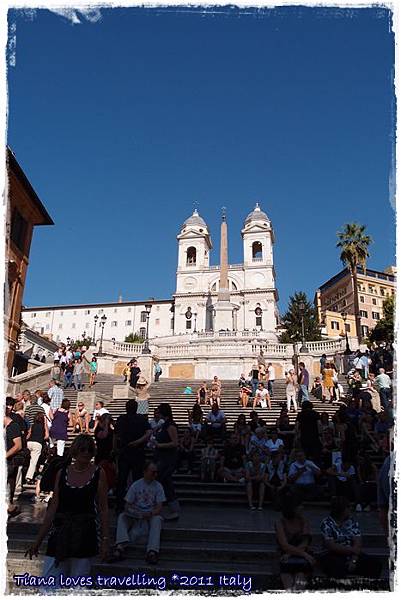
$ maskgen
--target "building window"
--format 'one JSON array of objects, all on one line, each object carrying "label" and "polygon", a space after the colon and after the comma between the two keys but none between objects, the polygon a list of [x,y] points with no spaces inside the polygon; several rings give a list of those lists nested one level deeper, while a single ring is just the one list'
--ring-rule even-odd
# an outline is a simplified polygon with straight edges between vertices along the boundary
[{"label": "building window", "polygon": [[10,235],[11,239],[18,248],[23,252],[25,249],[27,232],[28,228],[28,224],[26,220],[22,216],[17,209],[14,209],[11,224],[11,230]]},{"label": "building window", "polygon": [[364,303],[365,301],[365,300],[364,296],[360,296],[360,302]]},{"label": "building window", "polygon": [[60,313],[60,316],[64,316],[62,315],[64,314],[62,310]]},{"label": "building window", "polygon": [[173,330],[174,328],[174,317],[172,317],[170,323],[170,329]]},{"label": "building window", "polygon": [[156,311],[160,311],[160,307],[158,304],[156,307]]},{"label": "building window", "polygon": [[73,312],[74,317],[76,314],[77,316],[77,312],[75,309]]},{"label": "building window", "polygon": [[377,312],[372,312],[372,318],[375,320],[379,320],[380,318],[380,314]]},{"label": "building window", "polygon": [[72,323],[72,329],[75,329],[76,327],[76,323]]},{"label": "building window", "polygon": [[59,330],[63,329],[62,328],[62,324],[60,323],[58,327]]},{"label": "building window", "polygon": [[36,317],[36,313],[31,313],[31,317],[34,318]]},{"label": "building window", "polygon": [[372,298],[372,303],[373,305],[377,305],[377,301],[376,298]]},{"label": "building window", "polygon": [[262,243],[258,241],[254,241],[252,245],[252,260],[255,261],[262,261]]},{"label": "building window", "polygon": [[132,307],[128,307],[128,312],[130,313],[132,309],[130,308]]},{"label": "building window", "polygon": [[348,334],[349,332],[350,334],[351,328],[350,324],[346,323],[345,326],[345,330]]},{"label": "building window", "polygon": [[196,248],[194,247],[190,247],[187,249],[186,256],[187,256],[186,263],[189,267],[190,266],[196,265]]},{"label": "building window", "polygon": [[361,328],[362,332],[362,336],[365,337],[367,337],[369,333],[369,329],[368,326],[364,325],[363,324]]},{"label": "building window", "polygon": [[339,328],[339,322],[335,321],[331,321],[331,329],[335,330],[339,330],[340,326]]},{"label": "building window", "polygon": [[46,330],[49,330],[50,327],[49,324],[46,324],[46,328],[45,326]]},{"label": "building window", "polygon": [[85,329],[89,329],[90,327],[90,323],[86,323],[85,325]]},{"label": "building window", "polygon": [[360,316],[366,318],[368,317],[368,315],[367,311],[363,310],[360,310]]},{"label": "building window", "polygon": [[112,321],[111,323],[111,327],[117,327],[117,321]]},{"label": "building window", "polygon": [[258,327],[262,328],[262,316],[263,312],[261,308],[259,303],[258,303],[255,309],[255,323],[256,327]]},{"label": "building window", "polygon": [[160,320],[158,317],[156,320],[155,318],[155,323],[156,325],[160,325]]},{"label": "building window", "polygon": [[104,310],[103,309],[99,309],[98,312],[98,314],[103,314]]},{"label": "building window", "polygon": [[192,328],[192,321],[190,320],[186,320],[186,329],[189,330]]},{"label": "building window", "polygon": [[131,320],[127,320],[126,322],[125,320],[125,324],[126,326],[130,326],[132,325],[132,321]]},{"label": "building window", "polygon": [[85,310],[85,313],[83,314],[88,315],[90,314],[90,310]]},{"label": "building window", "polygon": [[114,313],[117,313],[117,308],[115,308],[114,311]]},{"label": "building window", "polygon": [[139,329],[139,336],[143,339],[145,339],[146,335],[146,328],[143,328],[143,327]]},{"label": "building window", "polygon": [[381,288],[380,287],[380,292],[381,296],[385,296],[385,289]]},{"label": "building window", "polygon": [[50,317],[51,313],[50,312],[46,312],[46,315],[45,315],[48,319]]},{"label": "building window", "polygon": [[147,317],[147,312],[145,311],[141,311],[140,318],[140,322],[142,323],[146,323]]}]

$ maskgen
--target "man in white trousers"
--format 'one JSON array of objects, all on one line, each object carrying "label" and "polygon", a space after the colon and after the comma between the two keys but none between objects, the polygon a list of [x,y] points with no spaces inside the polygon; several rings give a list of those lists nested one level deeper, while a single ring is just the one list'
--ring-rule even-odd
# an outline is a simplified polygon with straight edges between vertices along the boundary
[{"label": "man in white trousers", "polygon": [[147,538],[146,561],[151,564],[157,564],[160,546],[160,537],[163,519],[160,514],[163,503],[166,499],[162,485],[156,480],[157,474],[157,465],[152,462],[147,462],[144,467],[143,478],[136,481],[130,486],[125,497],[125,510],[118,515],[115,549],[111,561],[121,560],[124,556],[124,548],[131,543],[135,543],[141,538]]}]

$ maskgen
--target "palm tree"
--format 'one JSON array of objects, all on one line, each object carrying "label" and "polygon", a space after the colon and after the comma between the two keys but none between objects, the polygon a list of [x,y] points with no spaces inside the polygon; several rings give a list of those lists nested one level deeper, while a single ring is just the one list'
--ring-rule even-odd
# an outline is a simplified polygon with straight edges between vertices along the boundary
[{"label": "palm tree", "polygon": [[359,345],[362,340],[361,320],[359,306],[359,298],[357,282],[357,271],[358,267],[362,267],[366,272],[366,261],[369,256],[368,248],[372,242],[372,238],[365,233],[366,226],[355,223],[344,224],[343,230],[337,233],[338,241],[336,247],[341,249],[340,258],[344,266],[348,267],[351,274],[353,284],[354,308],[358,341]]}]

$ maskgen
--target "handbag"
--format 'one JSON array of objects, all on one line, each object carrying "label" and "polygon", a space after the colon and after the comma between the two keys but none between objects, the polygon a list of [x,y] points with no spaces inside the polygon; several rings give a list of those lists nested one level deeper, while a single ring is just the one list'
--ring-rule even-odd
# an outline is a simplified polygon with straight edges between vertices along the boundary
[{"label": "handbag", "polygon": [[30,450],[27,448],[22,448],[21,450],[10,458],[10,465],[15,468],[16,467],[21,467],[26,466],[29,464],[30,460]]}]

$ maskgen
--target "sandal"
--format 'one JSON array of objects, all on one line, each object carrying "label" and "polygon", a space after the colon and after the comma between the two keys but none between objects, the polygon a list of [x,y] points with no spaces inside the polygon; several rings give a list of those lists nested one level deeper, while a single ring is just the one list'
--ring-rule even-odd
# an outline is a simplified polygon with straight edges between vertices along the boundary
[{"label": "sandal", "polygon": [[158,560],[158,553],[155,551],[149,551],[146,555],[146,559],[144,560],[150,564],[157,564]]}]

